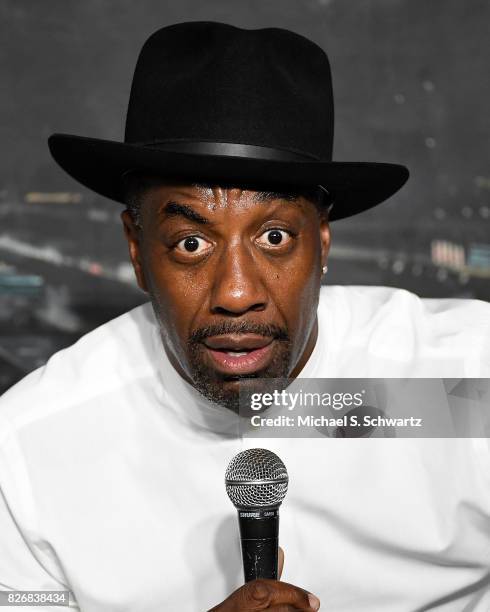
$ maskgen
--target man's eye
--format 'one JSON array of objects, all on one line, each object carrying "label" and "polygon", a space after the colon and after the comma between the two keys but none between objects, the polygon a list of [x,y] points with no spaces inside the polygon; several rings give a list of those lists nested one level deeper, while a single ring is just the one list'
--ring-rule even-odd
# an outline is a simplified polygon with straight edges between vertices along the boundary
[{"label": "man's eye", "polygon": [[275,246],[284,245],[288,243],[291,239],[291,234],[285,230],[277,229],[270,229],[265,232],[259,237],[258,242],[267,246]]},{"label": "man's eye", "polygon": [[204,252],[209,247],[209,243],[201,237],[195,236],[189,236],[184,239],[180,240],[176,245],[176,249],[182,252],[192,254],[200,254]]}]

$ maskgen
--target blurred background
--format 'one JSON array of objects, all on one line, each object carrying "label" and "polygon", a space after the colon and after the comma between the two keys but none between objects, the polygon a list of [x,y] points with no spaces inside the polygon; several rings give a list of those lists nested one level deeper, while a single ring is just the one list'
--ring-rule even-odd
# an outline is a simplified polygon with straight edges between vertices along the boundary
[{"label": "blurred background", "polygon": [[490,4],[482,0],[414,2],[410,0],[181,0],[173,2],[116,0],[0,0],[0,74],[2,86],[0,110],[0,393],[87,331],[147,300],[134,283],[119,217],[122,206],[87,191],[62,172],[49,155],[46,140],[55,131],[122,141],[132,74],[140,48],[148,36],[158,28],[176,22],[202,20],[221,21],[248,28],[282,26],[311,38],[328,52],[332,66],[336,112],[334,159],[341,161],[383,161],[407,164],[412,174],[402,191],[376,209],[332,225],[333,246],[325,283],[401,286],[422,296],[490,299],[490,220],[488,32]]}]

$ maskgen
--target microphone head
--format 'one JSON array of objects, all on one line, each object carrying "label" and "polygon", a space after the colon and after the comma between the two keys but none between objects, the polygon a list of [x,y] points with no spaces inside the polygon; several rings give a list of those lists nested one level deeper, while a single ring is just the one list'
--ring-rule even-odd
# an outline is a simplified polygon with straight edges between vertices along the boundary
[{"label": "microphone head", "polygon": [[288,474],[285,466],[281,459],[274,453],[266,449],[254,448],[240,452],[230,461],[225,474],[225,482],[227,494],[236,508],[242,509],[278,507],[282,502],[287,492],[288,482]]}]

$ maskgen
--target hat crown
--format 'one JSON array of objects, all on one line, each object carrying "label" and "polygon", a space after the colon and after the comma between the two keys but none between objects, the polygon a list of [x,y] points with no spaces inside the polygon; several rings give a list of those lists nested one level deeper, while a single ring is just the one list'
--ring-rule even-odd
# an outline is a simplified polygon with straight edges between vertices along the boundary
[{"label": "hat crown", "polygon": [[327,56],[320,47],[298,34],[277,28],[248,30],[213,22],[191,22],[165,27],[154,33],[143,46],[136,65],[127,113],[125,143],[151,144],[173,142],[210,142],[235,143],[267,147],[298,153],[313,159],[328,161],[332,160],[333,126],[333,100],[330,67]]}]

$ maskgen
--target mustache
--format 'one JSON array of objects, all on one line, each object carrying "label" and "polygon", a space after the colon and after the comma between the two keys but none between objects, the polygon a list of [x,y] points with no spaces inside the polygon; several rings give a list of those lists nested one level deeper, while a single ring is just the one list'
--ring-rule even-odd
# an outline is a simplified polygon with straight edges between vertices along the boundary
[{"label": "mustache", "polygon": [[247,321],[236,322],[230,320],[203,327],[196,330],[190,335],[188,340],[189,344],[194,344],[199,343],[208,337],[229,334],[242,334],[251,333],[273,338],[278,340],[289,341],[289,333],[286,327],[282,327],[275,324],[256,323]]}]

